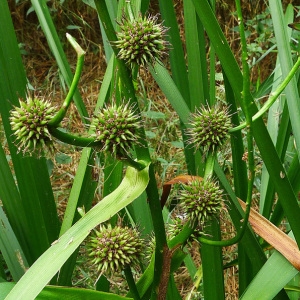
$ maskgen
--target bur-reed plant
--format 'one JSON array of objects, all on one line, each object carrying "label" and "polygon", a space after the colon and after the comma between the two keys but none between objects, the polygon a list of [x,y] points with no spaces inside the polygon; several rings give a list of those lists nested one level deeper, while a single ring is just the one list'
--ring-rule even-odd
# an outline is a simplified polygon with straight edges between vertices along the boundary
[{"label": "bur-reed plant", "polygon": [[[293,22],[293,6],[289,4],[284,11],[279,0],[270,1],[269,6],[273,23],[278,57],[274,71],[265,82],[254,89],[250,77],[247,43],[240,0],[236,0],[236,14],[240,33],[241,57],[234,56],[216,18],[214,1],[183,0],[185,42],[182,42],[172,0],[159,0],[159,15],[148,15],[149,1],[82,1],[97,11],[106,53],[107,66],[93,115],[89,115],[77,88],[84,63],[85,52],[71,35],[66,36],[77,54],[77,65],[74,76],[71,71],[45,1],[31,0],[47,41],[69,90],[60,108],[55,109],[50,99],[30,95],[27,91],[27,81],[7,2],[0,2],[0,15],[2,22],[0,29],[0,111],[11,161],[6,158],[4,146],[0,147],[0,192],[1,206],[0,248],[5,264],[1,265],[0,299],[56,299],[60,297],[78,299],[182,299],[174,275],[180,266],[186,267],[194,284],[186,299],[225,299],[223,247],[237,244],[236,258],[228,264],[237,266],[239,279],[239,298],[244,299],[293,299],[300,289],[295,283],[298,277],[300,236],[298,191],[299,187],[299,138],[298,52],[290,50],[292,29],[287,26]],[[160,195],[147,140],[136,87],[140,67],[150,73],[179,117],[186,164],[186,172],[164,184]],[[81,148],[81,156],[62,222],[58,218],[45,156],[50,160],[58,141]],[[72,279],[79,247],[83,242],[94,268],[99,271],[95,289],[80,289],[72,287]],[[60,126],[73,100],[87,130],[83,135],[74,134]],[[107,275],[122,270],[128,285],[128,294],[121,296],[110,291]],[[99,161],[104,168],[103,199],[92,207],[92,202],[98,184],[92,175],[94,161]],[[225,91],[222,104],[216,97],[216,67],[220,64]],[[227,239],[223,237],[221,227],[225,215],[235,227],[234,237]],[[230,152],[232,168],[229,175],[224,168],[219,158],[225,150]],[[259,215],[250,210],[254,193],[260,193]],[[167,200],[172,187],[178,189],[178,202]],[[284,218],[288,226],[289,236],[277,229]],[[151,250],[145,251],[143,244],[152,232]],[[258,111],[257,98],[268,95],[268,99]],[[193,260],[191,251],[198,251],[201,255],[200,265]],[[139,279],[133,275],[132,263],[139,266]],[[260,175],[256,164],[257,152],[263,167]],[[189,247],[192,240],[194,248]]]}]

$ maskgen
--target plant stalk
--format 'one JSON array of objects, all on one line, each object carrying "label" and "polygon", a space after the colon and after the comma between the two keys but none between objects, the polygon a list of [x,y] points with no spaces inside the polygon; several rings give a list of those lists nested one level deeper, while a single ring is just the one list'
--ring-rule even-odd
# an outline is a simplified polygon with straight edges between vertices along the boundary
[{"label": "plant stalk", "polygon": [[132,272],[130,266],[127,266],[124,270],[124,272],[129,288],[134,300],[139,300],[141,299],[137,288],[134,280]]},{"label": "plant stalk", "polygon": [[[291,70],[288,75],[277,88],[270,96],[263,106],[252,118],[252,122],[256,121],[258,119],[272,106],[275,101],[280,95],[294,76],[298,69],[300,65],[300,56],[297,61]],[[246,127],[247,125],[247,121],[229,130],[229,132],[234,132],[242,129]]]},{"label": "plant stalk", "polygon": [[67,33],[66,35],[68,40],[77,53],[77,63],[75,73],[68,93],[65,100],[64,101],[62,106],[55,116],[48,122],[48,126],[53,127],[58,127],[59,123],[62,121],[65,116],[72,99],[76,90],[79,81],[83,66],[84,60],[84,56],[85,52],[83,50],[80,46],[71,35]]},{"label": "plant stalk", "polygon": [[[159,198],[155,176],[152,165],[149,166],[149,175],[150,179],[146,191],[149,200],[149,204],[156,241],[155,258],[155,275],[153,282],[151,299],[157,299],[157,291],[160,284],[161,277],[163,270],[162,268],[163,264],[163,250],[166,243],[166,236]],[[132,75],[131,73],[123,61],[117,59],[117,64],[122,86],[122,91],[126,99],[135,105],[137,102],[135,91],[132,81]],[[107,37],[110,42],[116,41],[117,37],[109,15],[105,0],[94,0],[97,11],[106,33]],[[146,142],[142,140],[140,142],[141,146],[136,145],[135,149],[139,160],[148,161],[150,162],[150,155]],[[112,48],[117,58],[119,50],[112,44]],[[144,138],[145,134],[142,127],[140,136]]]}]

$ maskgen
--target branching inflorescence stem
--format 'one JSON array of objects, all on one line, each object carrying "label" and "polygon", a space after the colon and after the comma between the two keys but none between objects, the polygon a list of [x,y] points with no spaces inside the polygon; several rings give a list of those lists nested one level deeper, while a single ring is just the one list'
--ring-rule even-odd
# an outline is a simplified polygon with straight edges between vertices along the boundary
[{"label": "branching inflorescence stem", "polygon": [[[253,122],[260,118],[272,105],[275,101],[280,95],[294,76],[300,65],[300,57],[299,57],[292,69],[290,71],[288,75],[277,88],[270,96],[268,100],[264,103],[263,107],[252,117],[252,122]],[[247,126],[247,122],[245,122],[229,130],[229,132],[234,132],[242,129],[246,127]]]},{"label": "branching inflorescence stem", "polygon": [[48,126],[51,127],[57,127],[61,121],[62,121],[66,114],[68,108],[72,100],[74,94],[76,90],[80,77],[83,68],[84,58],[85,52],[71,35],[67,33],[66,36],[68,40],[77,53],[77,63],[75,73],[68,93],[65,100],[64,101],[62,106],[55,116],[48,122]]},{"label": "branching inflorescence stem", "polygon": [[[237,243],[243,236],[248,223],[248,219],[249,217],[252,197],[252,193],[254,178],[254,164],[253,141],[252,124],[253,120],[250,111],[251,104],[250,84],[249,67],[247,62],[248,56],[247,51],[247,47],[244,29],[240,0],[236,0],[237,11],[238,15],[240,34],[241,38],[242,50],[243,81],[242,101],[244,102],[245,111],[244,112],[246,120],[244,127],[246,127],[247,131],[248,162],[248,184],[246,204],[246,209],[245,214],[241,228],[238,231],[235,237],[231,239],[218,241],[208,239],[201,237],[198,238],[199,242],[205,244],[222,247],[231,245]],[[208,175],[207,169],[204,176]],[[185,225],[190,227],[190,224]],[[207,168],[211,169],[211,166]],[[172,244],[176,241],[174,240]],[[231,132],[234,130],[230,130]]]}]

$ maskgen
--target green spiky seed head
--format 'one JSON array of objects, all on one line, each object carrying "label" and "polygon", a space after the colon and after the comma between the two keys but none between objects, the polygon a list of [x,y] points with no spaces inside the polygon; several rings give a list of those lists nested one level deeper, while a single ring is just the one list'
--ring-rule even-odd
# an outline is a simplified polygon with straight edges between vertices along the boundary
[{"label": "green spiky seed head", "polygon": [[214,151],[220,146],[221,146],[228,137],[228,133],[231,126],[231,122],[229,113],[227,107],[222,107],[219,105],[211,108],[206,108],[203,106],[193,114],[191,116],[190,126],[187,130],[187,133],[190,138],[188,142],[197,149],[202,148],[204,153],[206,153],[209,151]]},{"label": "green spiky seed head", "polygon": [[222,194],[223,192],[220,188],[217,182],[211,179],[204,180],[196,179],[187,184],[182,185],[183,188],[180,192],[179,198],[181,202],[180,204],[183,210],[192,224],[202,225],[205,224],[205,221],[219,214],[222,207],[223,199]]},{"label": "green spiky seed head", "polygon": [[136,20],[130,20],[124,16],[123,17],[120,23],[120,31],[117,33],[118,41],[112,43],[120,50],[118,55],[120,59],[124,60],[127,64],[133,67],[134,65],[145,66],[149,63],[151,64],[156,60],[160,60],[166,53],[169,43],[164,40],[167,28],[162,25],[162,23],[158,23],[158,16],[153,16],[143,17],[139,15]]},{"label": "green spiky seed head", "polygon": [[[171,220],[167,225],[166,231],[168,239],[169,240],[173,239],[176,236],[183,230],[184,226],[188,223],[189,219],[187,213],[185,213],[179,212],[179,213],[172,217]],[[192,234],[189,237],[186,242],[187,245],[191,246],[193,241],[194,241],[198,242],[197,238],[202,235],[204,235],[203,229],[203,225],[197,225]]]},{"label": "green spiky seed head", "polygon": [[52,138],[47,127],[48,122],[54,117],[57,108],[49,102],[42,99],[27,97],[26,101],[20,101],[20,107],[15,106],[13,110],[10,113],[10,123],[17,143],[18,151],[27,152],[31,155],[33,153],[39,155],[43,154],[49,151],[53,152],[54,148]]},{"label": "green spiky seed head", "polygon": [[93,264],[97,266],[98,271],[101,273],[107,273],[109,274],[123,270],[126,266],[135,266],[143,256],[144,240],[141,239],[139,231],[135,228],[117,226],[113,228],[111,225],[105,226],[101,225],[99,230],[95,230],[94,234],[90,238],[87,244],[88,255],[91,259]]},{"label": "green spiky seed head", "polygon": [[103,109],[99,111],[91,123],[91,129],[94,133],[92,135],[96,141],[102,142],[102,150],[115,154],[117,156],[122,157],[122,153],[128,153],[133,147],[137,142],[139,138],[138,131],[141,125],[140,116],[136,114],[134,108],[128,104],[123,104],[117,106],[116,104],[112,104],[103,108]]},{"label": "green spiky seed head", "polygon": [[146,243],[144,259],[145,259],[146,263],[149,263],[151,260],[152,256],[155,251],[156,245],[156,241],[154,232],[151,232],[146,239]]}]

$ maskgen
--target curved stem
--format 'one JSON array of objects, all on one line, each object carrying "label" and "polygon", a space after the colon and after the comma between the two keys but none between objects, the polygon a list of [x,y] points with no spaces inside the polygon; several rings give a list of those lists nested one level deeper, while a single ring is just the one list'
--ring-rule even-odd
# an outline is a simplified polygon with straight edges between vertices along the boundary
[{"label": "curved stem", "polygon": [[[277,88],[270,96],[263,106],[252,118],[252,122],[256,121],[258,119],[268,110],[283,91],[286,87],[295,74],[298,69],[300,65],[300,56],[297,61],[291,70],[288,75]],[[229,130],[229,132],[234,132],[242,129],[246,127],[247,126],[247,122],[245,122]]]},{"label": "curved stem", "polygon": [[142,161],[136,161],[131,158],[124,150],[120,155],[117,155],[118,159],[124,163],[124,164],[132,167],[139,171],[143,170],[147,165],[147,163],[143,163]]},{"label": "curved stem", "polygon": [[241,5],[240,0],[236,0],[236,4],[238,17],[242,48],[242,55],[243,77],[243,84],[242,101],[244,102],[246,122],[247,124],[247,131],[248,163],[248,184],[246,204],[247,208],[245,214],[243,227],[246,226],[245,223],[248,222],[249,215],[252,198],[252,194],[254,181],[255,169],[254,154],[252,117],[250,112],[251,110],[252,100],[250,89],[250,76],[249,67],[247,61],[248,60],[247,45],[244,28],[243,21]]},{"label": "curved stem", "polygon": [[183,228],[180,233],[170,240],[168,243],[169,248],[172,249],[177,246],[180,245],[184,244],[193,232],[194,232],[195,226],[190,226],[192,225],[188,222]]},{"label": "curved stem", "polygon": [[97,141],[96,142],[94,138],[84,137],[68,133],[63,131],[58,128],[53,127],[49,126],[48,129],[50,134],[57,139],[67,144],[74,145],[72,146],[87,147],[94,147],[101,146],[102,142]]},{"label": "curved stem", "polygon": [[201,237],[198,240],[202,243],[215,246],[228,246],[238,242],[243,236],[248,223],[252,198],[252,194],[254,178],[254,155],[253,146],[252,117],[250,113],[251,102],[250,85],[250,80],[249,67],[247,61],[248,57],[247,50],[247,46],[244,29],[240,0],[236,0],[236,4],[238,17],[242,48],[242,55],[243,77],[243,85],[242,100],[244,103],[245,110],[244,112],[246,120],[247,136],[248,158],[248,183],[247,192],[246,209],[241,229],[234,238],[228,240],[218,241],[208,239]]},{"label": "curved stem", "polygon": [[70,104],[77,87],[79,81],[83,66],[85,52],[83,50],[80,46],[71,35],[67,33],[66,35],[68,40],[77,53],[77,63],[75,73],[68,93],[65,100],[64,101],[62,106],[55,116],[47,123],[51,127],[57,127],[61,121],[62,121],[66,114],[68,108]]},{"label": "curved stem", "polygon": [[[88,137],[84,137],[68,133],[63,131],[58,128],[48,127],[48,129],[51,135],[57,139],[67,144],[84,148],[85,147],[99,147],[99,148],[103,146],[103,141],[98,141],[93,138]],[[134,168],[140,171],[144,169],[145,168],[147,164],[142,161],[136,161],[131,158],[128,154],[123,151],[123,152],[118,155],[117,154],[117,158],[125,164]]]}]

